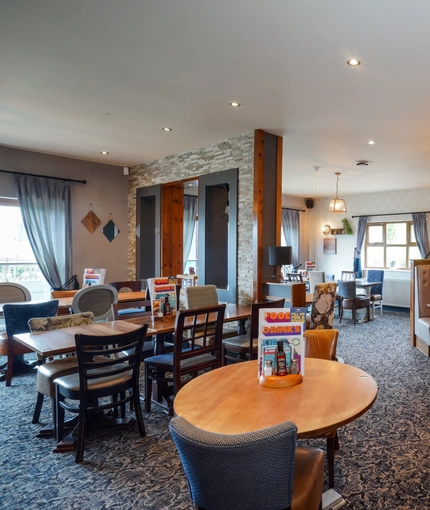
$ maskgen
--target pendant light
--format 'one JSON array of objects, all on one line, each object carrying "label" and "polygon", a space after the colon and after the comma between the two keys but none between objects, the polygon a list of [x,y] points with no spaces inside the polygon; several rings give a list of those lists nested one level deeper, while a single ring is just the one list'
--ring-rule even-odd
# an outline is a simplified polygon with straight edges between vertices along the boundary
[{"label": "pendant light", "polygon": [[328,212],[340,213],[344,213],[347,212],[346,205],[344,199],[339,199],[338,196],[338,186],[339,176],[341,175],[339,171],[334,174],[337,176],[336,187],[336,195],[335,199],[332,199],[329,204]]}]

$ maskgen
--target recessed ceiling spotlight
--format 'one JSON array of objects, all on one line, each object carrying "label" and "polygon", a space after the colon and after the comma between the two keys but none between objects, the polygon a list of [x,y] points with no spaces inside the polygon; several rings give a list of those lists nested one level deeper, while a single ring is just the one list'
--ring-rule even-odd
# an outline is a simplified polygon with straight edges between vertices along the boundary
[{"label": "recessed ceiling spotlight", "polygon": [[347,61],[347,63],[349,66],[353,66],[354,67],[359,66],[361,62],[359,60],[355,59],[351,59]]},{"label": "recessed ceiling spotlight", "polygon": [[315,171],[317,171],[321,168],[319,166],[315,166],[313,167]]},{"label": "recessed ceiling spotlight", "polygon": [[321,190],[319,189],[318,187],[316,190],[317,192]]},{"label": "recessed ceiling spotlight", "polygon": [[229,104],[230,106],[235,107],[237,108],[241,106],[241,104],[237,102],[230,102]]},{"label": "recessed ceiling spotlight", "polygon": [[163,131],[168,132],[173,131],[173,129],[168,127],[163,127],[162,129]]},{"label": "recessed ceiling spotlight", "polygon": [[370,145],[374,145],[376,143],[372,140],[371,140],[367,143]]},{"label": "recessed ceiling spotlight", "polygon": [[100,153],[104,155],[108,155],[110,153],[106,151],[100,151]]}]

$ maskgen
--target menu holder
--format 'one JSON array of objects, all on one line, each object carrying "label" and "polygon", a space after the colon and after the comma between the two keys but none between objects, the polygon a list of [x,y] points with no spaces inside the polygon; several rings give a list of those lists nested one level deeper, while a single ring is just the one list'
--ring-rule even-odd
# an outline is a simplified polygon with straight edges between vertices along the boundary
[{"label": "menu holder", "polygon": [[260,385],[267,387],[281,388],[290,387],[300,384],[303,380],[302,374],[289,374],[284,376],[267,376],[261,375],[259,381]]}]

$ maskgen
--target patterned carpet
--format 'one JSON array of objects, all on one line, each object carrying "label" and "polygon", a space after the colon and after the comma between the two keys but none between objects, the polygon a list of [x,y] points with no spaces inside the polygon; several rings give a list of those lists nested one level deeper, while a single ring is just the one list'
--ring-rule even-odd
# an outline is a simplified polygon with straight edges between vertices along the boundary
[{"label": "patterned carpet", "polygon": [[[14,377],[9,389],[0,382],[1,449],[0,508],[33,510],[37,508],[62,509],[191,509],[187,484],[167,428],[169,419],[163,412],[153,412],[144,416],[147,438],[139,438],[136,428],[129,430],[99,429],[91,432],[84,455],[85,463],[75,465],[73,453],[53,454],[54,440],[35,438],[40,426],[31,424],[35,398],[35,373]],[[373,408],[362,417],[339,431],[340,449],[335,460],[335,488],[346,500],[348,509],[430,509],[429,475],[430,461],[427,451],[430,435],[428,420],[430,413],[430,360],[409,345],[409,314],[388,312],[382,317],[378,315],[375,321],[355,326],[345,318],[340,326],[338,353],[345,361],[366,371],[374,377],[379,387],[379,395]],[[50,407],[46,403],[40,421],[49,422]],[[325,447],[325,440],[301,443]]]}]

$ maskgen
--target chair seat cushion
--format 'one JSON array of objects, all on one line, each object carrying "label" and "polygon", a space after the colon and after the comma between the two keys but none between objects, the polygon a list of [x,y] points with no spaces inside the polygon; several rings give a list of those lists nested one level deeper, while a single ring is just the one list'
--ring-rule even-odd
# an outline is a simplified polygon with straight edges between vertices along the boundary
[{"label": "chair seat cushion", "polygon": [[[244,334],[246,335],[241,335],[229,338],[223,340],[223,344],[228,350],[228,347],[235,348],[237,348],[245,350],[249,350],[250,342],[249,334]],[[258,340],[254,338],[253,343],[253,348],[257,349]]]},{"label": "chair seat cushion", "polygon": [[[173,371],[173,353],[167,353],[165,354],[150,357],[145,360],[145,365],[149,363],[152,367],[156,367],[160,369],[160,371]],[[217,358],[210,354],[205,354],[186,359],[181,361],[181,369],[188,369],[194,366],[200,365],[205,362],[216,362]]]},{"label": "chair seat cushion", "polygon": [[[7,356],[8,352],[8,337],[6,333],[7,332],[4,332],[0,333],[0,355]],[[34,352],[30,349],[29,349],[23,345],[16,341],[13,341],[13,349],[14,355],[20,355],[29,353]]]},{"label": "chair seat cushion", "polygon": [[317,508],[321,500],[324,483],[324,456],[322,450],[314,448],[296,448],[294,467],[294,486],[291,510],[307,510]]},{"label": "chair seat cushion", "polygon": [[70,357],[55,359],[40,366],[37,373],[37,388],[38,392],[53,398],[55,397],[55,392],[54,379],[75,373],[78,371],[78,364],[76,356],[70,356]]},{"label": "chair seat cushion", "polygon": [[[118,385],[124,382],[124,383],[130,380],[132,376],[132,370],[116,375],[108,376],[88,381],[88,387],[89,391],[99,391],[105,388],[110,388],[113,384]],[[79,393],[79,373],[74,373],[69,375],[55,379],[54,382],[70,393]],[[116,365],[103,368],[103,371],[114,370],[116,369]]]},{"label": "chair seat cushion", "polygon": [[370,299],[372,301],[378,301],[382,300],[382,295],[380,294],[371,294]]},{"label": "chair seat cushion", "polygon": [[354,308],[364,308],[369,306],[370,304],[370,298],[364,297],[357,297],[353,298],[344,298],[342,304],[343,302],[343,308],[347,309]]}]

